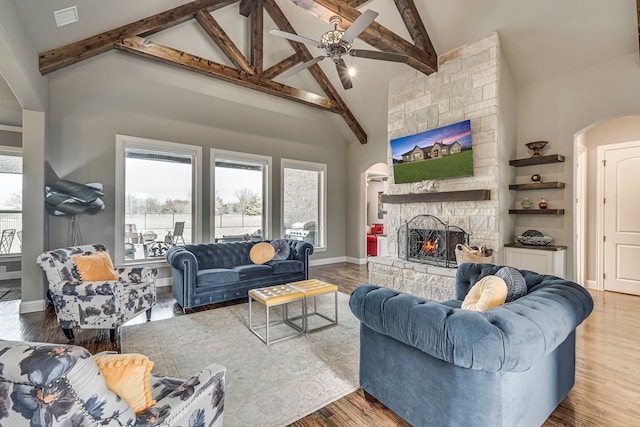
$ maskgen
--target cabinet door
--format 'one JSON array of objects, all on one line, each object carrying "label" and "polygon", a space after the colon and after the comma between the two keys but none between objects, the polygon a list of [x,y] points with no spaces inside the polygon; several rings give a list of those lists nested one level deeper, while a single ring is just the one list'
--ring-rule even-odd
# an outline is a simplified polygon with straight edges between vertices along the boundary
[{"label": "cabinet door", "polygon": [[540,274],[553,274],[553,263],[552,252],[527,249],[513,248],[505,248],[506,256],[506,265],[508,265],[520,269],[524,269],[536,272]]}]

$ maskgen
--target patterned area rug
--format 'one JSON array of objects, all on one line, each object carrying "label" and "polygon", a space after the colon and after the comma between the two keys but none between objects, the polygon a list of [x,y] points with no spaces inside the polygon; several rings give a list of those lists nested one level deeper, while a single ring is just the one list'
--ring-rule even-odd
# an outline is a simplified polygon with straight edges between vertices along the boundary
[{"label": "patterned area rug", "polygon": [[[155,362],[153,373],[186,379],[210,363],[220,363],[227,368],[224,426],[283,426],[303,417],[358,389],[359,353],[359,323],[348,307],[348,295],[338,293],[339,316],[338,326],[279,342],[267,346],[248,330],[248,304],[241,304],[139,325],[121,327],[121,345],[123,353],[142,353]],[[333,313],[333,297],[323,296],[319,308],[322,313]],[[255,317],[253,323],[264,321],[262,317]],[[255,303],[254,313],[263,308]]]}]

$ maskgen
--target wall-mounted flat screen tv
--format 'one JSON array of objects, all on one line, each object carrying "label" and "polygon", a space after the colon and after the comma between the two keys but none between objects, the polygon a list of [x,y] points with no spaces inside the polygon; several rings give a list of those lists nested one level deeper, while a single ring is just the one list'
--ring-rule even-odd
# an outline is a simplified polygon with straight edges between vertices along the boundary
[{"label": "wall-mounted flat screen tv", "polygon": [[470,120],[461,122],[416,134],[390,140],[393,162],[395,184],[429,180],[433,180],[466,176],[473,176],[473,165],[472,144]]}]

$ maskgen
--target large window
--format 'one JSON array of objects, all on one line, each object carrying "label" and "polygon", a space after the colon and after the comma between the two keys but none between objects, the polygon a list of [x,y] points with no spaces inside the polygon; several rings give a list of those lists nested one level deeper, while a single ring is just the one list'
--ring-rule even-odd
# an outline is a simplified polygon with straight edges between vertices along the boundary
[{"label": "large window", "polygon": [[303,240],[313,244],[318,249],[326,248],[326,177],[327,165],[323,164],[282,159],[282,200],[283,236],[290,239]]},{"label": "large window", "polygon": [[0,232],[2,233],[0,239],[0,255],[4,255],[17,254],[21,253],[22,227],[22,153],[20,148],[0,146]]},{"label": "large window", "polygon": [[164,260],[165,253],[172,245],[195,243],[200,235],[200,191],[201,148],[195,146],[117,135],[117,170],[116,233],[115,240],[117,249],[122,249],[121,253],[116,252],[118,262],[149,260]]},{"label": "large window", "polygon": [[211,153],[212,171],[212,186],[214,193],[212,200],[212,232],[214,241],[261,240],[270,237],[269,223],[270,201],[270,173],[271,157],[213,149]]}]

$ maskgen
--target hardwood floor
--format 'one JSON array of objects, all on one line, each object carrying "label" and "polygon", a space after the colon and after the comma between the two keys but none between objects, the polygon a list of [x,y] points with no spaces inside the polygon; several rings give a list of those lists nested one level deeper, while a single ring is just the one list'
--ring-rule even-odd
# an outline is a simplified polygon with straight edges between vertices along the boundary
[{"label": "hardwood floor", "polygon": [[[576,380],[574,388],[547,421],[544,426],[636,426],[640,417],[640,325],[640,297],[609,292],[591,291],[595,304],[594,313],[577,329],[576,370]],[[368,403],[359,390],[330,404],[291,425],[298,427],[325,426],[409,426],[402,419],[379,403]],[[51,307],[42,312],[18,315],[19,301],[0,302],[0,339],[65,343],[65,339],[55,320],[55,313]],[[341,292],[350,293],[357,286],[367,282],[367,267],[344,263],[311,267],[310,277],[339,285]],[[84,346],[93,353],[116,349],[109,342],[108,330],[76,330],[76,345]],[[182,310],[174,301],[169,287],[158,288],[157,296],[158,301],[152,315],[152,321],[183,315]],[[193,311],[206,310],[245,301],[216,304],[199,308]],[[146,318],[142,315],[127,324],[143,323]]]}]

